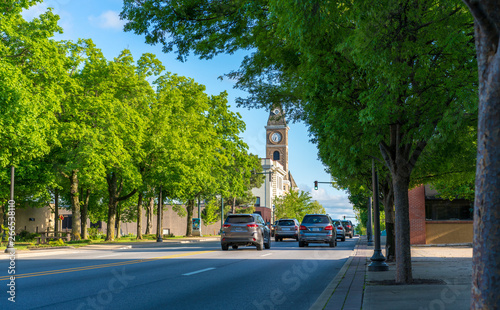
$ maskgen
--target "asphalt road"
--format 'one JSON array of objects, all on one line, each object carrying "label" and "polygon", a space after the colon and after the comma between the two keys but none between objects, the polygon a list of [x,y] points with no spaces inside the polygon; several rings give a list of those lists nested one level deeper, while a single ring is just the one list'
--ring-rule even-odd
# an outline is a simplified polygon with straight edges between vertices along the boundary
[{"label": "asphalt road", "polygon": [[4,255],[0,261],[0,283],[4,289],[0,290],[0,309],[233,309],[308,309],[338,272],[350,255],[357,238],[338,243],[336,249],[321,245],[299,248],[296,241],[273,242],[270,250],[256,251],[255,247],[241,247],[237,250],[221,251],[219,242],[208,242],[188,244],[165,244],[143,245],[139,248],[123,249],[106,249],[86,248],[75,250],[60,250],[56,252],[18,255],[15,261],[15,303],[9,301],[9,261]]}]

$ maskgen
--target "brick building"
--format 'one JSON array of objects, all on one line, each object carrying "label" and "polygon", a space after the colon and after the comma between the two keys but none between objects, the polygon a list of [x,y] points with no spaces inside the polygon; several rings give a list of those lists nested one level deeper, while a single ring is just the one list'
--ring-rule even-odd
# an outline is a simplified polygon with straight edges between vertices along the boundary
[{"label": "brick building", "polygon": [[458,243],[468,243],[472,242],[473,236],[473,202],[463,199],[456,199],[452,201],[445,199],[438,198],[438,193],[427,185],[422,185],[409,191],[410,240],[411,244],[435,244]]}]

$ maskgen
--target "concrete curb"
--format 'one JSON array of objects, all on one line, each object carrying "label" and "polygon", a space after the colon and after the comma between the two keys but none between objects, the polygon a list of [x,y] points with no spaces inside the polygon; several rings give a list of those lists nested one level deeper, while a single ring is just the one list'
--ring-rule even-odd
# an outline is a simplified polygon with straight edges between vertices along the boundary
[{"label": "concrete curb", "polygon": [[[320,296],[319,296],[315,302],[308,310],[319,310],[324,309],[327,304],[329,300],[344,277],[353,260],[355,256],[351,254],[350,256],[343,266],[331,282],[327,286]],[[359,246],[361,239],[358,239],[355,247],[352,251],[354,255]]]}]

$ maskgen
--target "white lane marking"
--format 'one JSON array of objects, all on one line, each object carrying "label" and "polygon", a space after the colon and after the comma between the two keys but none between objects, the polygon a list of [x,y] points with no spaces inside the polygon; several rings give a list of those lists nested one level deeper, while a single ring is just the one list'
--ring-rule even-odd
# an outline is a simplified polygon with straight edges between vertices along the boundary
[{"label": "white lane marking", "polygon": [[98,258],[109,257],[114,256],[123,255],[123,253],[120,253],[116,254],[107,255],[97,256],[93,258]]},{"label": "white lane marking", "polygon": [[268,254],[261,255],[261,257],[272,255],[272,253],[268,253]]},{"label": "white lane marking", "polygon": [[208,268],[192,272],[184,274],[182,275],[186,276],[190,276],[191,275],[200,273],[215,269],[216,268],[210,267],[212,268]]}]

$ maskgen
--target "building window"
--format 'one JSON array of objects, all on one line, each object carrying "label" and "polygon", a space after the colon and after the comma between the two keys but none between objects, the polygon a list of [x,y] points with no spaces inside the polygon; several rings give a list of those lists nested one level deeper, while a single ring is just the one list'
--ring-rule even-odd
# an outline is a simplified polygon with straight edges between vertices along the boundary
[{"label": "building window", "polygon": [[280,160],[280,155],[279,151],[275,151],[273,154],[273,160]]},{"label": "building window", "polygon": [[260,206],[260,197],[256,197],[255,207],[256,206]]},{"label": "building window", "polygon": [[456,199],[452,201],[447,200],[443,199],[426,199],[425,203],[426,213],[426,220],[473,220],[473,205],[470,201],[462,199]]}]

